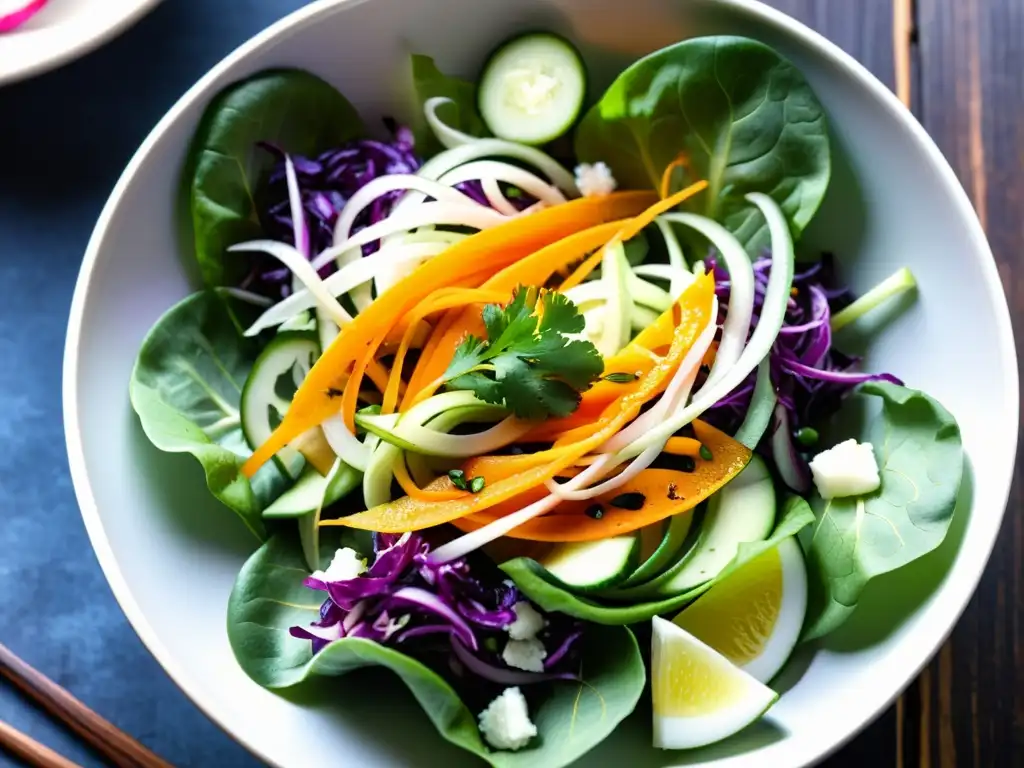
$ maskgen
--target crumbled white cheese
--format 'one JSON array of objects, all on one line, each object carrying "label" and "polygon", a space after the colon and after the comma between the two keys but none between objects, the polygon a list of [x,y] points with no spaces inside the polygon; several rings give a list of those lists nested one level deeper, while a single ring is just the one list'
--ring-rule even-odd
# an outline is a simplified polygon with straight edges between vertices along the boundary
[{"label": "crumbled white cheese", "polygon": [[508,640],[502,653],[502,658],[508,666],[530,672],[544,672],[543,660],[547,657],[547,652],[542,642],[535,638],[521,640]]},{"label": "crumbled white cheese", "polygon": [[575,170],[575,178],[577,187],[583,197],[599,197],[611,194],[617,188],[617,183],[611,172],[610,168],[603,162],[598,162],[593,164],[583,163],[577,166]]},{"label": "crumbled white cheese", "polygon": [[337,550],[328,568],[324,571],[318,570],[311,574],[312,578],[327,582],[345,581],[357,578],[361,574],[366,571],[366,559],[361,557],[352,548],[342,548]]},{"label": "crumbled white cheese", "polygon": [[532,639],[546,626],[546,620],[528,601],[520,601],[512,606],[517,618],[506,628],[511,640],[525,640]]},{"label": "crumbled white cheese", "polygon": [[481,734],[490,746],[499,750],[517,750],[526,746],[532,738],[537,735],[537,729],[530,719],[525,698],[517,687],[505,689],[479,716],[480,730]]},{"label": "crumbled white cheese", "polygon": [[809,464],[815,485],[823,499],[828,499],[862,495],[877,490],[880,485],[879,471],[871,443],[859,443],[852,438],[816,455]]}]

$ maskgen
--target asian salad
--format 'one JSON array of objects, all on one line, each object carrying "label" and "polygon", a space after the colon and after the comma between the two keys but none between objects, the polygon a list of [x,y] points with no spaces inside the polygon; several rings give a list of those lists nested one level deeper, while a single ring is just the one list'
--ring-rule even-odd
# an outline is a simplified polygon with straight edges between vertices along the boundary
[{"label": "asian salad", "polygon": [[[865,583],[936,548],[949,528],[964,462],[957,422],[939,403],[885,371],[869,372],[841,347],[844,328],[916,286],[905,268],[858,298],[845,289],[833,255],[795,249],[829,187],[830,153],[825,113],[800,71],[760,42],[736,37],[697,37],[656,52],[627,67],[603,94],[591,92],[586,66],[572,43],[552,33],[531,33],[506,41],[483,63],[476,83],[447,76],[425,55],[411,60],[416,99],[407,124],[388,119],[373,133],[336,89],[305,70],[269,70],[225,89],[211,102],[193,140],[184,174],[190,243],[206,287],[166,312],[141,345],[130,396],[147,436],[160,449],[196,456],[211,490],[262,542],[239,575],[228,605],[228,635],[239,664],[259,684],[276,689],[374,664],[402,678],[442,736],[495,765],[564,766],[600,742],[638,705],[653,712],[653,745],[665,749],[696,748],[728,737],[771,711],[777,695],[770,685],[799,643],[825,636],[853,615]],[[834,416],[867,403],[876,408],[871,438],[846,437]]]}]

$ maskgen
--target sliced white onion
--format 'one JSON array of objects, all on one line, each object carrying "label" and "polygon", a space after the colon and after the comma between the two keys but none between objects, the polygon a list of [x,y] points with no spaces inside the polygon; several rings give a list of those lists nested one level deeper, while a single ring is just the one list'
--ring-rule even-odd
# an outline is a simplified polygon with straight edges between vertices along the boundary
[{"label": "sliced white onion", "polygon": [[424,104],[424,113],[427,123],[438,140],[446,149],[451,149],[477,141],[478,137],[471,136],[448,125],[437,115],[437,108],[444,104],[455,102],[451,99],[446,97],[434,97],[427,100]]},{"label": "sliced white onion", "polygon": [[[441,253],[449,247],[445,242],[433,243],[426,242],[407,245],[387,246],[370,255],[348,264],[324,280],[317,279],[336,305],[335,296],[344,294],[374,278],[375,272],[390,265],[412,262],[417,264]],[[253,336],[268,328],[282,324],[302,312],[321,304],[319,295],[309,290],[302,290],[294,293],[265,311],[246,332],[246,336]],[[346,313],[347,320],[340,322],[332,315],[331,319],[342,327],[352,320]]]},{"label": "sliced white onion", "polygon": [[[495,138],[485,138],[440,153],[423,165],[417,173],[423,178],[436,180],[459,166],[472,161],[492,157],[506,157],[522,161],[536,168],[546,175],[556,187],[570,197],[579,197],[573,174],[548,155],[535,148]],[[414,192],[402,198],[393,210],[391,214],[419,205],[426,198],[422,193]]]},{"label": "sliced white onion", "polygon": [[[374,284],[378,296],[383,294],[398,282],[409,275],[425,261],[426,257],[419,261],[412,261],[392,262],[382,265],[373,278]],[[446,243],[451,246],[469,236],[464,234],[438,230],[428,227],[409,234],[393,236],[384,242],[403,242]]]},{"label": "sliced white onion", "polygon": [[513,185],[540,201],[553,205],[566,202],[566,198],[559,188],[527,170],[509,163],[491,160],[480,160],[459,166],[441,176],[438,181],[449,186],[477,179],[483,181],[488,179]]},{"label": "sliced white onion", "polygon": [[692,228],[709,240],[721,254],[730,276],[730,294],[726,317],[716,357],[704,386],[712,386],[724,376],[736,363],[745,347],[750,328],[754,302],[754,278],[750,260],[744,248],[735,236],[718,223],[706,217],[688,213],[674,213],[663,216],[667,221],[679,223]]},{"label": "sliced white onion", "polygon": [[530,423],[510,416],[488,429],[481,432],[467,435],[453,435],[410,422],[398,424],[402,440],[414,446],[430,446],[430,451],[418,451],[425,454],[456,458],[462,458],[486,454],[510,444],[529,431],[534,426]]},{"label": "sliced white onion", "polygon": [[405,232],[429,225],[449,225],[466,226],[480,230],[496,226],[509,219],[494,210],[475,204],[458,204],[447,202],[435,201],[425,203],[402,213],[393,210],[388,217],[359,231],[346,240],[323,251],[312,262],[313,269],[318,270],[329,264],[348,251],[400,232]]},{"label": "sliced white onion", "polygon": [[519,211],[503,194],[497,181],[491,177],[485,177],[480,180],[483,192],[491,207],[503,214],[509,216],[514,216],[518,215]]},{"label": "sliced white onion", "polygon": [[472,206],[479,205],[473,199],[450,186],[414,174],[391,174],[377,177],[356,191],[342,209],[335,225],[334,236],[334,244],[343,244],[350,236],[352,227],[358,215],[380,197],[388,193],[401,190],[411,190],[420,192],[439,201]]},{"label": "sliced white onion", "polygon": [[[670,283],[669,292],[675,302],[692,280],[693,273],[688,270],[685,258],[680,243],[670,224],[659,217],[655,221],[661,232],[665,243],[670,266],[673,270],[673,277],[669,277]],[[683,275],[690,275],[689,282]]]},{"label": "sliced white onion", "polygon": [[365,472],[367,467],[371,452],[370,448],[356,437],[349,429],[339,414],[328,419],[321,424],[321,428],[328,443],[337,456],[344,462],[360,472]]},{"label": "sliced white onion", "polygon": [[652,278],[665,281],[669,283],[668,297],[671,302],[677,301],[684,291],[695,279],[695,275],[684,268],[681,269],[667,264],[642,264],[633,268],[633,273],[639,277]]},{"label": "sliced white onion", "polygon": [[[352,318],[325,286],[314,267],[310,263],[296,248],[283,243],[267,240],[260,240],[235,245],[228,248],[228,252],[264,252],[281,261],[305,287],[316,303],[323,308],[334,321],[340,325],[345,325],[351,322]],[[276,308],[279,304],[271,308],[268,312]]]},{"label": "sliced white onion", "polygon": [[792,283],[794,266],[793,242],[785,216],[773,199],[761,193],[750,193],[745,197],[760,209],[769,226],[773,262],[759,320],[749,341],[736,363],[712,387],[705,383],[689,405],[673,414],[664,422],[654,427],[651,432],[622,449],[617,456],[622,459],[638,455],[652,443],[665,441],[675,432],[699,416],[716,402],[733,390],[767,357],[784,321],[788,298]]}]

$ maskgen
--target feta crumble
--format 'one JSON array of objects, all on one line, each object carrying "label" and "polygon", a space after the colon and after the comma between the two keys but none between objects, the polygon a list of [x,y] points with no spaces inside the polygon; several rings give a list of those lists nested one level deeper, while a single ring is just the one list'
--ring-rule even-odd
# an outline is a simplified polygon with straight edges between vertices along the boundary
[{"label": "feta crumble", "polygon": [[577,187],[583,197],[600,197],[609,195],[616,189],[617,183],[608,165],[603,162],[598,162],[593,164],[583,163],[577,166],[575,170],[575,178]]},{"label": "feta crumble", "polygon": [[348,581],[357,577],[366,571],[366,559],[361,557],[352,548],[342,548],[337,550],[331,562],[326,571],[318,570],[311,574],[311,578],[326,582]]},{"label": "feta crumble", "polygon": [[852,438],[818,454],[809,464],[815,485],[822,499],[828,499],[867,494],[880,488],[879,471],[871,443],[859,443]]},{"label": "feta crumble", "polygon": [[532,639],[547,625],[544,618],[528,601],[520,601],[512,606],[517,618],[506,628],[511,640],[525,640]]},{"label": "feta crumble", "polygon": [[502,659],[510,667],[531,672],[544,672],[543,660],[547,657],[547,652],[542,642],[535,638],[521,640],[508,640],[502,653]]},{"label": "feta crumble", "polygon": [[525,698],[517,686],[506,689],[490,703],[486,709],[479,715],[479,728],[482,736],[491,747],[500,750],[517,750],[526,746],[532,738],[537,735],[537,729],[530,719]]}]

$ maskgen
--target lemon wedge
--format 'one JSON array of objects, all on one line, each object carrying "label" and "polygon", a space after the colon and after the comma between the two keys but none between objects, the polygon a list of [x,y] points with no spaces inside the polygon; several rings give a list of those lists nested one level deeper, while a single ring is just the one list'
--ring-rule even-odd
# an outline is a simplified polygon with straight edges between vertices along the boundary
[{"label": "lemon wedge", "polygon": [[652,677],[653,745],[665,749],[688,749],[707,745],[731,736],[759,718],[778,698],[776,693],[733,664],[726,658],[672,622],[656,617],[652,621]]},{"label": "lemon wedge", "polygon": [[808,597],[808,581],[801,547],[795,538],[789,538],[747,563],[718,583],[674,619],[674,623],[720,653],[762,683],[768,683],[785,664],[797,644],[806,613]]}]

